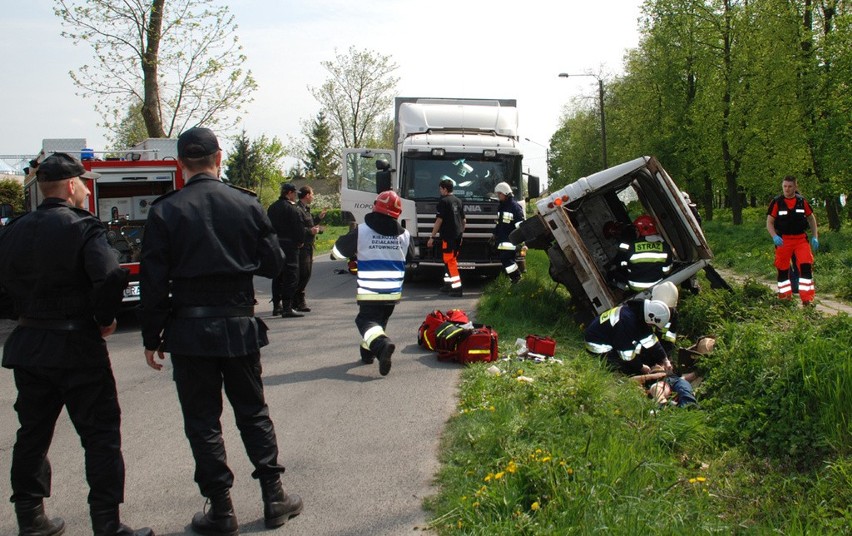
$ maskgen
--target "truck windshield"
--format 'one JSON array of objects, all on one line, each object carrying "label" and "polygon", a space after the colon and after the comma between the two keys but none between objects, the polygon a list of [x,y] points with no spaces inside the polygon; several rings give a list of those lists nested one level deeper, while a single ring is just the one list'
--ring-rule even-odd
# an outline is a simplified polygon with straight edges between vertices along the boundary
[{"label": "truck windshield", "polygon": [[453,194],[460,198],[470,201],[486,201],[493,197],[494,187],[500,182],[507,182],[517,195],[520,182],[521,162],[519,156],[501,155],[496,158],[483,159],[481,155],[461,154],[450,154],[438,159],[426,153],[423,157],[404,155],[403,174],[400,180],[400,192],[408,199],[417,200],[436,199],[440,196],[438,186],[441,180],[448,178],[455,182]]}]

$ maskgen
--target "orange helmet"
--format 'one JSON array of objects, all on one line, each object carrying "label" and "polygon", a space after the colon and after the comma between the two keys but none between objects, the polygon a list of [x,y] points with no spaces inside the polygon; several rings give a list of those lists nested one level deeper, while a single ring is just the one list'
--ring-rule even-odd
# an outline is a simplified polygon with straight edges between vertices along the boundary
[{"label": "orange helmet", "polygon": [[378,195],[374,202],[373,208],[373,212],[384,214],[390,216],[395,219],[400,216],[402,209],[402,205],[401,200],[397,193],[391,190],[387,190]]},{"label": "orange helmet", "polygon": [[652,235],[658,234],[655,222],[649,215],[641,215],[634,220],[633,224],[637,231],[638,236],[642,237]]}]

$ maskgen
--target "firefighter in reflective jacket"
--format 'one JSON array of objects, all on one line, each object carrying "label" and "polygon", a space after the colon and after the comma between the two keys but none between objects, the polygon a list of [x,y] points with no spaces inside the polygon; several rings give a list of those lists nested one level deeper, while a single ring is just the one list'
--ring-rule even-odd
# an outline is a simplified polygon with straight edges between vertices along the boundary
[{"label": "firefighter in reflective jacket", "polygon": [[603,313],[589,324],[584,333],[587,351],[605,359],[611,367],[626,374],[646,374],[650,372],[652,365],[663,364],[668,356],[654,331],[663,329],[670,321],[673,312],[666,303],[656,300],[631,300]]},{"label": "firefighter in reflective jacket", "polygon": [[633,224],[637,234],[637,240],[630,242],[622,242],[615,260],[616,266],[616,286],[626,285],[632,291],[639,292],[649,289],[670,273],[672,265],[672,250],[659,233],[653,219],[647,215],[637,217]]},{"label": "firefighter in reflective jacket", "polygon": [[514,199],[511,187],[505,182],[500,182],[495,187],[495,193],[499,200],[497,216],[497,223],[494,228],[492,240],[496,245],[501,263],[512,284],[518,283],[521,278],[521,272],[516,261],[517,246],[509,240],[510,233],[521,224],[525,217],[523,207]]},{"label": "firefighter in reflective jacket", "polygon": [[385,376],[390,372],[391,358],[396,347],[385,332],[388,321],[401,297],[405,271],[405,266],[411,243],[409,232],[401,226],[397,220],[402,210],[401,200],[395,192],[388,190],[379,194],[374,202],[373,211],[365,216],[365,221],[337,240],[331,254],[332,260],[345,260],[357,255],[357,301],[360,309],[355,322],[361,336],[361,361],[370,365],[378,357],[380,375]]},{"label": "firefighter in reflective jacket", "polygon": [[[797,182],[794,176],[786,176],[782,182],[783,194],[773,199],[767,211],[767,229],[775,245],[775,266],[777,270],[777,290],[779,299],[788,299],[792,298],[792,286],[790,278],[790,265],[794,254],[799,273],[799,294],[803,304],[808,306],[813,301],[815,294],[812,270],[813,264],[813,252],[819,248],[817,222],[811,206],[797,191]],[[809,227],[812,236],[809,246],[806,231]]]}]

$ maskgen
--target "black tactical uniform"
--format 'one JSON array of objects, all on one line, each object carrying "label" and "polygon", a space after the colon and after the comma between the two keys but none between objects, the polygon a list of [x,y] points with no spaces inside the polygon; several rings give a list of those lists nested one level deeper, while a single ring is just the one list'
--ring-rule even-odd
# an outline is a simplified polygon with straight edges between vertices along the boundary
[{"label": "black tactical uniform", "polygon": [[293,299],[293,307],[298,311],[302,311],[309,312],[311,308],[307,307],[305,291],[312,274],[314,246],[316,237],[311,231],[313,227],[319,225],[322,220],[320,214],[312,215],[309,206],[300,201],[296,205],[300,212],[301,219],[305,234],[304,237],[303,245],[299,250],[299,261],[298,282]]},{"label": "black tactical uniform", "polygon": [[[15,406],[21,424],[12,454],[11,467],[12,500],[15,504],[23,534],[27,518],[19,508],[27,503],[38,509],[44,519],[42,501],[51,492],[51,468],[47,456],[57,418],[64,406],[80,437],[85,451],[86,478],[90,489],[88,497],[96,534],[131,534],[130,530],[118,522],[118,506],[124,499],[125,466],[121,450],[120,409],[106,343],[101,335],[100,326],[110,326],[121,303],[127,277],[107,242],[105,227],[92,214],[58,198],[47,198],[36,210],[11,222],[0,231],[0,301],[3,317],[18,319],[18,325],[4,344],[3,366],[13,369],[18,396]],[[63,180],[61,175],[50,177],[50,173],[58,167],[67,166],[73,174],[65,178],[83,176],[85,171],[79,161],[65,154],[56,154],[46,158],[41,167],[48,176],[45,181]],[[42,534],[33,524],[27,534]],[[148,528],[136,534],[150,534]],[[37,515],[28,520],[38,523]]]},{"label": "black tactical uniform", "polygon": [[253,316],[254,297],[253,276],[275,277],[283,265],[283,257],[274,232],[259,203],[249,195],[229,187],[213,176],[202,174],[191,177],[184,188],[161,197],[151,206],[146,224],[140,271],[141,312],[143,339],[146,350],[161,348],[172,355],[175,382],[184,415],[186,431],[196,462],[195,478],[203,495],[209,497],[232,486],[234,476],[227,465],[220,423],[222,405],[221,392],[223,383],[236,415],[236,420],[255,470],[252,477],[282,473],[285,468],[277,463],[278,452],[274,430],[263,395],[260,373],[260,348],[268,344],[266,324]]},{"label": "black tactical uniform", "polygon": [[288,191],[295,191],[295,187],[287,183],[282,188],[282,196],[268,207],[268,216],[277,235],[279,244],[284,253],[285,261],[284,268],[273,282],[272,289],[273,313],[279,313],[278,304],[281,304],[280,313],[288,317],[304,316],[293,311],[294,299],[299,282],[299,249],[303,246],[305,238],[305,231],[302,221],[302,214],[294,201],[290,201],[284,194]]}]

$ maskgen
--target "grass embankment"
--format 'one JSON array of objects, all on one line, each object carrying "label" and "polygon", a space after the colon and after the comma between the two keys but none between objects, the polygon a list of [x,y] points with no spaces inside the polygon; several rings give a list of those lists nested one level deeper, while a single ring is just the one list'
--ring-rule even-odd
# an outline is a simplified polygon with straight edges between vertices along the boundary
[{"label": "grass embankment", "polygon": [[[775,282],[777,273],[774,267],[774,246],[766,230],[766,208],[750,208],[743,211],[743,225],[732,226],[730,210],[715,210],[713,221],[705,221],[703,225],[704,231],[715,257],[714,265],[723,269],[728,269],[761,281]],[[852,300],[852,249],[848,245],[852,240],[852,230],[848,224],[838,232],[828,232],[825,215],[816,210],[818,222],[824,223],[820,227],[819,238],[820,246],[815,255],[814,268],[814,278],[818,299],[821,294],[833,295],[844,300]]]},{"label": "grass embankment", "polygon": [[[477,319],[499,329],[502,353],[509,354],[515,339],[530,333],[553,336],[558,340],[557,362],[499,361],[500,376],[489,375],[482,364],[467,367],[461,377],[459,410],[448,424],[443,441],[438,495],[426,501],[438,534],[522,535],[527,534],[695,534],[699,533],[780,534],[839,534],[852,527],[852,396],[852,320],[845,315],[828,318],[790,303],[778,303],[771,290],[761,284],[734,285],[734,292],[704,290],[697,296],[681,297],[681,346],[706,333],[718,336],[716,350],[699,363],[705,380],[696,390],[701,409],[692,411],[669,408],[659,411],[634,382],[606,370],[583,350],[582,327],[576,324],[563,287],[556,289],[547,274],[547,257],[540,251],[530,251],[527,274],[521,284],[510,288],[504,276],[493,282],[481,299]],[[730,239],[748,252],[745,239]],[[518,380],[519,375],[534,379],[532,383]]]}]

